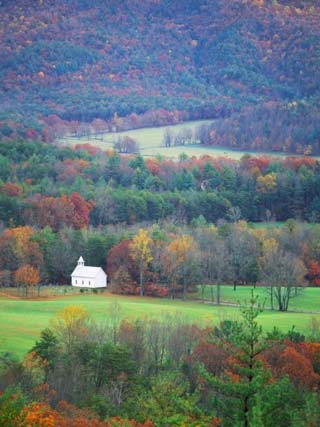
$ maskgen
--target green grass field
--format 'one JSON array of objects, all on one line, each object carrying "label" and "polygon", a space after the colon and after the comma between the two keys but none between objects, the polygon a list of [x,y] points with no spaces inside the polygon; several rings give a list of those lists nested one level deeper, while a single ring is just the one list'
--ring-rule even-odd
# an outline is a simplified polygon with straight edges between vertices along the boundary
[{"label": "green grass field", "polygon": [[175,135],[183,128],[189,128],[193,130],[200,125],[212,122],[210,119],[204,121],[193,121],[171,126],[144,128],[116,133],[107,133],[103,135],[103,140],[85,137],[77,138],[72,137],[68,138],[64,138],[59,141],[59,145],[64,145],[73,146],[77,144],[88,143],[98,146],[103,149],[108,149],[113,148],[114,142],[120,137],[127,135],[135,139],[139,145],[141,155],[148,157],[159,154],[172,159],[178,159],[183,152],[190,157],[193,156],[199,157],[208,154],[214,157],[226,157],[234,159],[240,159],[244,154],[248,153],[254,155],[261,155],[265,154],[278,157],[285,156],[281,153],[266,153],[262,152],[256,153],[248,151],[243,151],[231,150],[227,148],[218,148],[208,147],[197,144],[173,147],[163,147],[163,136],[165,128],[170,128]]},{"label": "green grass field", "polygon": [[[61,297],[44,300],[15,300],[4,297],[0,297],[0,342],[1,350],[16,353],[20,358],[30,349],[44,328],[50,325],[50,320],[61,310],[66,306],[72,304],[80,304],[85,306],[94,319],[100,320],[107,319],[110,315],[111,308],[115,300],[119,303],[121,311],[120,313],[123,318],[134,318],[138,316],[148,316],[160,318],[169,314],[182,316],[191,321],[197,322],[203,325],[209,323],[217,324],[224,319],[239,319],[239,309],[235,307],[213,306],[199,302],[186,302],[163,299],[117,296],[106,294],[100,295],[82,295]],[[320,314],[302,313],[282,313],[265,310],[259,317],[259,321],[265,330],[269,330],[276,326],[283,331],[287,331],[294,325],[298,331],[308,334],[313,316],[320,322]],[[312,301],[317,295],[312,293],[304,299],[306,306],[313,306]],[[240,297],[244,298],[241,292],[236,291]],[[223,297],[227,292],[223,289]]]},{"label": "green grass field", "polygon": [[[320,288],[305,288],[302,292],[298,292],[297,296],[293,297],[289,304],[289,311],[316,312],[320,312]],[[221,286],[221,301],[233,304],[242,304],[249,300],[252,287],[247,286],[237,286],[236,291],[234,291],[232,286]],[[270,309],[270,297],[267,289],[262,287],[257,287],[254,292],[259,298],[259,302],[263,304],[266,309]],[[209,286],[205,286],[204,298],[211,300],[211,290]],[[213,290],[214,299],[216,294],[216,288],[214,285]],[[199,286],[198,297],[201,297],[201,290]]]}]

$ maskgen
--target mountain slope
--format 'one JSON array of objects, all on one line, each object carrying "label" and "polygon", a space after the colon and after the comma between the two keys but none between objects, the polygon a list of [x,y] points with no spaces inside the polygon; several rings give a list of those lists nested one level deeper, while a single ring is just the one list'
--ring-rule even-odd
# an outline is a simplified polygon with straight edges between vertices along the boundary
[{"label": "mountain slope", "polygon": [[[297,143],[307,148],[310,144],[314,153],[319,151],[319,88],[318,77],[320,73],[320,8],[312,1],[281,2],[257,0],[180,1],[158,0],[95,1],[79,0],[43,0],[32,2],[18,0],[14,2],[2,1],[0,8],[0,55],[2,59],[0,71],[1,131],[5,139],[17,133],[17,122],[24,123],[24,128],[34,128],[39,132],[49,124],[45,117],[53,114],[66,121],[74,120],[89,122],[98,118],[110,122],[116,113],[120,117],[134,113],[139,115],[153,109],[179,110],[183,119],[231,117],[231,128],[240,124],[237,114],[245,114],[249,123],[257,106],[263,111],[262,120],[267,120],[270,108],[285,110],[290,102],[296,107],[285,113],[280,126],[289,128],[280,142],[280,150],[287,138],[296,139],[291,149],[296,151]],[[301,134],[295,127],[295,116],[299,115],[299,105],[303,105],[304,113],[315,118],[307,135],[296,136]],[[254,135],[263,141],[264,148],[272,148],[269,135]],[[224,143],[233,136],[228,132],[224,136]],[[251,139],[246,143],[252,147]]]}]

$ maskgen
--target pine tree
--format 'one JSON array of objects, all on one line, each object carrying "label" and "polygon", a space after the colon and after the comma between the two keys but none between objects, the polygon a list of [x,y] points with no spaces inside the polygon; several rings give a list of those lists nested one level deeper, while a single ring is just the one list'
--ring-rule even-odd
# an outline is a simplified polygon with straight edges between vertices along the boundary
[{"label": "pine tree", "polygon": [[261,423],[261,408],[259,408],[259,393],[270,377],[270,373],[263,365],[261,361],[258,357],[266,347],[266,344],[262,337],[262,329],[256,319],[262,308],[257,302],[257,298],[252,291],[251,298],[248,306],[241,309],[242,315],[242,327],[238,334],[233,336],[231,345],[229,345],[230,356],[227,362],[227,367],[223,376],[211,378],[211,382],[215,391],[215,400],[219,411],[217,415],[225,420],[225,426],[250,427],[248,426],[260,427]]}]

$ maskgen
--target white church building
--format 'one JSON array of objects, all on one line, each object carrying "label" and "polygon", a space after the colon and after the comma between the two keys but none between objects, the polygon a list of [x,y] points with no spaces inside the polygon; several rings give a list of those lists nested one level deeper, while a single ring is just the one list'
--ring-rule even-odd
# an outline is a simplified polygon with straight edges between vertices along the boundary
[{"label": "white church building", "polygon": [[85,266],[84,260],[81,255],[78,261],[78,263],[71,275],[71,282],[72,286],[83,288],[102,288],[107,286],[107,276],[101,267]]}]

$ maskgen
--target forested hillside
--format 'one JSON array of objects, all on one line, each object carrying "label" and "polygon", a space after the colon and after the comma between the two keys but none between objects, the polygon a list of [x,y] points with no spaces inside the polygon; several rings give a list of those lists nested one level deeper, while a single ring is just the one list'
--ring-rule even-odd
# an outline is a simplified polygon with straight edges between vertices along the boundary
[{"label": "forested hillside", "polygon": [[121,117],[130,116],[126,123],[131,126],[168,124],[183,120],[202,118],[218,118],[217,128],[211,132],[209,144],[246,148],[276,150],[308,154],[320,153],[319,105],[320,9],[317,1],[299,0],[292,1],[276,0],[219,0],[179,1],[157,0],[96,1],[78,0],[44,0],[34,1],[19,0],[0,2],[0,58],[0,136],[2,140],[18,138],[38,138],[48,141],[57,137],[57,124],[62,133],[79,127],[81,122],[94,122],[104,129],[115,127],[121,129]]}]

